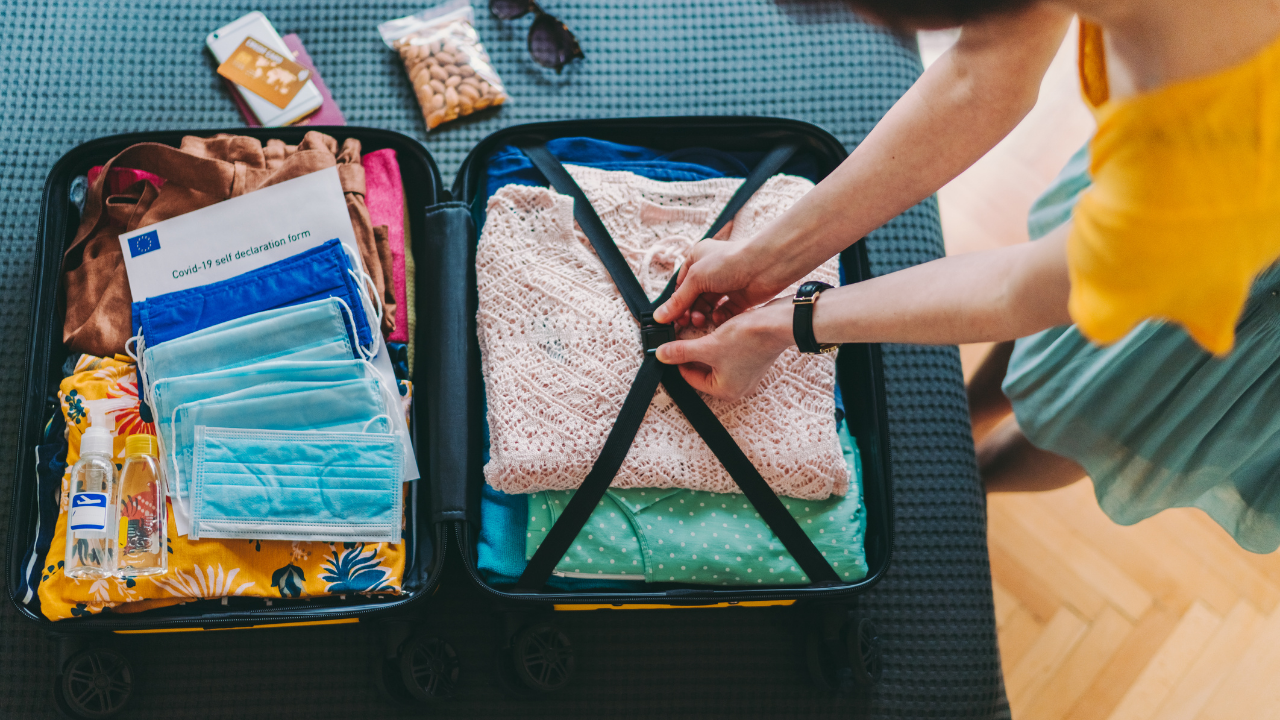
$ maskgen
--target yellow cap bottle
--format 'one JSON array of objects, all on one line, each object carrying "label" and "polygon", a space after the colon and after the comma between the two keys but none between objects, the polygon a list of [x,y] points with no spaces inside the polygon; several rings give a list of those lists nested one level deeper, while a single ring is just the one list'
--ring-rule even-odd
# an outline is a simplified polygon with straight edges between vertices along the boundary
[{"label": "yellow cap bottle", "polygon": [[135,434],[127,437],[126,442],[126,457],[142,455],[147,455],[153,457],[158,457],[158,446],[156,436],[148,434]]},{"label": "yellow cap bottle", "polygon": [[161,574],[167,571],[166,532],[167,503],[158,460],[158,446],[156,436],[148,434],[135,434],[126,438],[126,460],[121,472],[117,500],[119,524],[117,575],[121,577],[133,577]]}]

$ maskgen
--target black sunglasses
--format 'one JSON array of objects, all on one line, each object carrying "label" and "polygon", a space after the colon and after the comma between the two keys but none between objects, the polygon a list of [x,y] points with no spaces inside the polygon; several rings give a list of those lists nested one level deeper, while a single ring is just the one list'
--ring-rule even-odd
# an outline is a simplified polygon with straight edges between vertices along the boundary
[{"label": "black sunglasses", "polygon": [[528,40],[528,50],[535,61],[542,66],[554,69],[558,74],[572,59],[585,57],[576,38],[566,25],[558,19],[544,11],[535,0],[490,0],[489,9],[494,17],[505,20],[519,18],[531,12],[536,14],[529,31]]}]

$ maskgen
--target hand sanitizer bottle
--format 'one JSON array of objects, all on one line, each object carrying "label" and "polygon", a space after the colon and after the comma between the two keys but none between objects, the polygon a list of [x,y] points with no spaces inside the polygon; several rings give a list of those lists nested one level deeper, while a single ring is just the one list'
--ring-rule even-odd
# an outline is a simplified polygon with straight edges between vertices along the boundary
[{"label": "hand sanitizer bottle", "polygon": [[118,577],[134,577],[163,574],[167,569],[165,494],[157,460],[157,441],[154,435],[134,434],[126,439],[126,460],[120,475],[118,511],[119,523],[118,548]]},{"label": "hand sanitizer bottle", "polygon": [[71,472],[64,573],[72,579],[98,579],[114,575],[116,568],[116,544],[114,496],[116,480],[116,469],[113,459],[113,435],[109,428],[108,413],[124,406],[121,400],[86,401],[91,426],[81,436],[80,457]]}]

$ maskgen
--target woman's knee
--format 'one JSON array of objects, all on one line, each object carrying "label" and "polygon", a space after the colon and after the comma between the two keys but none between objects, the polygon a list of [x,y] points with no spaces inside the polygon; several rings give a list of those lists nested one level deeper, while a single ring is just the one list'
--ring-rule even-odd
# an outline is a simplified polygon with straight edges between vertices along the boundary
[{"label": "woman's knee", "polygon": [[1015,418],[1010,415],[998,424],[977,446],[977,457],[979,473],[987,492],[1019,492],[1052,490],[1072,484],[1086,475],[1084,469],[1072,460],[1032,445],[1018,426]]},{"label": "woman's knee", "polygon": [[1013,348],[1013,341],[994,344],[965,387],[969,405],[973,435],[976,441],[980,441],[1012,412],[1012,406],[1001,389]]}]

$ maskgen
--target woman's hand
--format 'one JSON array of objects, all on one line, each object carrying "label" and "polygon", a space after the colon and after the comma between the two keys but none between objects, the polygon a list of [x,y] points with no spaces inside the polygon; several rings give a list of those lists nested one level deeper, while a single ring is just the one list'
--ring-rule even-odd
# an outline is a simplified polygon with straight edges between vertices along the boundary
[{"label": "woman's hand", "polygon": [[[1071,289],[1066,250],[1070,222],[1041,240],[992,250],[949,256],[853,284],[824,291],[813,307],[812,330],[817,343],[900,343],[945,345],[1011,340],[1072,321],[1067,307]],[[683,377],[697,390],[725,400],[736,400],[753,391],[778,356],[793,344],[793,308],[790,299],[783,298],[733,317],[705,337],[669,342],[657,348],[658,361],[679,366]]]},{"label": "woman's hand", "polygon": [[[759,251],[750,243],[706,239],[694,245],[680,269],[677,278],[678,287],[670,299],[654,312],[654,319],[660,323],[675,323],[702,328],[707,326],[709,319],[719,325],[753,307],[771,299],[791,284],[787,280],[775,277],[761,260]],[[727,237],[730,225],[716,237]]]},{"label": "woman's hand", "polygon": [[762,307],[732,317],[710,334],[696,339],[675,341],[661,345],[657,351],[658,360],[666,364],[677,365],[686,381],[697,390],[724,400],[736,400],[753,391],[780,354],[792,344],[791,321],[792,306],[788,299],[780,299]]}]

